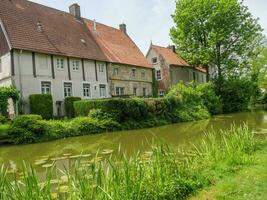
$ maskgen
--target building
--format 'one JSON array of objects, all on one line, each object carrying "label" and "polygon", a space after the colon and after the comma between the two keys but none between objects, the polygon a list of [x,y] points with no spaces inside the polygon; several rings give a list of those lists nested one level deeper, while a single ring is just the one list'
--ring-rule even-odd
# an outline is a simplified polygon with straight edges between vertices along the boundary
[{"label": "building", "polygon": [[158,93],[162,97],[168,89],[172,86],[180,82],[188,83],[193,81],[197,83],[206,83],[206,70],[199,67],[195,68],[191,66],[183,59],[176,53],[175,46],[164,47],[158,46],[151,44],[151,45],[147,54],[147,59],[152,65],[155,71],[155,77],[157,81]]},{"label": "building", "polygon": [[61,11],[32,2],[24,0],[0,0],[0,86],[6,86],[13,85],[20,91],[21,97],[25,106],[25,112],[29,113],[28,98],[30,94],[52,94],[54,103],[54,114],[59,115],[64,114],[63,102],[66,97],[73,96],[83,97],[83,99],[100,98],[105,98],[118,95],[150,95],[152,91],[152,70],[151,66],[138,48],[128,35],[125,24],[120,25],[120,29],[116,29],[81,17],[80,8],[78,4],[74,4],[69,7],[70,13]]}]

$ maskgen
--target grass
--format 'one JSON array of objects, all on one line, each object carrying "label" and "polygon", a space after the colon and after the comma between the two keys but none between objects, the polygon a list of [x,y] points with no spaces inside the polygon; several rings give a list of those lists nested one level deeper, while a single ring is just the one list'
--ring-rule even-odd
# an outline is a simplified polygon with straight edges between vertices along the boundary
[{"label": "grass", "polygon": [[7,132],[9,128],[9,124],[0,124],[0,139],[3,139],[7,137]]},{"label": "grass", "polygon": [[266,141],[261,145],[261,149],[255,153],[255,159],[252,165],[245,167],[237,173],[232,176],[226,177],[219,181],[215,186],[209,187],[202,191],[197,195],[190,200],[212,200],[216,199],[221,200],[245,200],[249,199],[258,200],[263,200],[267,199],[267,143]]},{"label": "grass", "polygon": [[176,150],[164,145],[153,147],[152,151],[145,154],[137,154],[129,158],[125,156],[113,158],[103,161],[95,160],[84,163],[76,162],[73,171],[58,171],[58,180],[52,180],[51,171],[47,171],[47,176],[44,182],[40,182],[34,170],[29,166],[25,165],[21,180],[16,178],[11,182],[9,177],[3,167],[0,173],[0,199],[17,199],[24,200],[33,199],[37,200],[50,199],[67,199],[74,200],[78,199],[124,200],[181,200],[193,195],[198,191],[220,182],[223,178],[232,176],[237,173],[243,168],[251,165],[254,161],[254,157],[256,145],[253,133],[249,131],[247,126],[241,127],[234,127],[229,131],[225,132],[221,132],[221,137],[215,137],[219,134],[208,133],[200,145],[193,147],[190,151]]}]

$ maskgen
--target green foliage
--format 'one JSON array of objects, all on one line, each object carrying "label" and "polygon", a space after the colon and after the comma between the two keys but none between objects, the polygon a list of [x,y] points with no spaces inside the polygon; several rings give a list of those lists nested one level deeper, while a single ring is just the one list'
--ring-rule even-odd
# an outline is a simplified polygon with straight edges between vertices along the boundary
[{"label": "green foliage", "polygon": [[33,114],[40,115],[45,119],[49,119],[53,118],[53,103],[52,96],[48,94],[34,94],[29,96],[30,109],[30,113]]},{"label": "green foliage", "polygon": [[210,114],[214,115],[222,113],[222,106],[221,102],[220,97],[216,95],[215,86],[213,83],[209,82],[210,83],[201,84],[196,87],[197,91],[201,92],[201,97],[205,106],[206,106]]},{"label": "green foliage", "polygon": [[[67,177],[66,186],[67,191],[64,194],[64,199],[84,199],[107,200],[113,199],[120,200],[141,200],[162,199],[171,200],[175,199],[179,200],[186,199],[205,187],[208,187],[219,181],[226,174],[230,176],[234,175],[239,169],[252,163],[256,144],[253,134],[246,125],[242,127],[233,127],[230,131],[222,132],[220,134],[208,133],[200,144],[186,150],[181,149],[175,150],[165,145],[151,147],[151,152],[143,153],[138,153],[130,157],[124,155],[112,157],[99,161],[97,157],[90,161],[90,165],[82,165],[80,159],[75,163],[72,170],[61,171],[60,175],[56,180],[60,181],[62,174]],[[23,179],[11,181],[5,167],[0,168],[0,199],[33,199],[37,200],[46,199],[52,199],[52,193],[57,192],[56,198],[62,197],[61,189],[55,190],[54,180],[51,175],[54,174],[54,168],[47,171],[47,175],[41,185],[36,172],[29,166],[23,168]]]},{"label": "green foliage", "polygon": [[8,134],[9,136],[11,141],[16,144],[36,143],[37,142],[44,136],[44,128],[40,122],[42,118],[41,116],[37,115],[22,115],[15,118],[15,119],[10,128]]},{"label": "green foliage", "polygon": [[255,93],[255,87],[254,83],[250,80],[246,78],[229,78],[231,79],[224,80],[219,94],[221,98],[222,102],[222,107],[223,113],[227,113],[244,111],[248,110],[250,103],[251,99]]},{"label": "green foliage", "polygon": [[73,105],[75,101],[79,101],[82,99],[79,97],[68,97],[66,98],[65,99],[65,108],[66,116],[69,118],[73,118],[75,116],[74,105]]},{"label": "green foliage", "polygon": [[2,114],[2,115],[7,117],[8,113],[7,114],[8,103],[8,99],[10,98],[12,99],[14,103],[19,99],[19,92],[15,89],[17,88],[15,88],[11,86],[12,87],[0,87],[0,114]]},{"label": "green foliage", "polygon": [[0,125],[3,124],[7,123],[8,120],[7,119],[4,115],[3,117],[0,113]]},{"label": "green foliage", "polygon": [[204,119],[208,118],[210,115],[208,111],[203,102],[204,101],[202,98],[202,93],[199,91],[192,85],[187,86],[183,84],[179,83],[171,88],[166,96],[168,98],[174,98],[179,99],[180,104],[181,105],[175,108],[175,115],[174,115],[178,122],[179,121],[188,121]]},{"label": "green foliage", "polygon": [[200,65],[214,67],[218,74],[219,78],[224,77],[230,74],[238,76],[249,70],[247,63],[252,55],[255,53],[256,48],[263,43],[262,29],[258,22],[258,20],[253,18],[247,7],[243,5],[243,1],[233,0],[204,0],[180,0],[176,2],[176,9],[173,18],[175,25],[171,30],[170,33],[172,40],[176,45],[179,52],[186,58],[189,63],[195,66]]}]

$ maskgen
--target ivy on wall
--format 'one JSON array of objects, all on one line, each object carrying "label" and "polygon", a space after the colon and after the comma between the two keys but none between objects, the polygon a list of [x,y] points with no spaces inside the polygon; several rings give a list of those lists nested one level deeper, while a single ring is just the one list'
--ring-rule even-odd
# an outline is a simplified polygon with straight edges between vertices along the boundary
[{"label": "ivy on wall", "polygon": [[0,114],[7,117],[8,115],[7,109],[8,107],[8,99],[12,99],[14,103],[19,99],[19,92],[15,89],[17,88],[10,86],[12,87],[0,87]]}]

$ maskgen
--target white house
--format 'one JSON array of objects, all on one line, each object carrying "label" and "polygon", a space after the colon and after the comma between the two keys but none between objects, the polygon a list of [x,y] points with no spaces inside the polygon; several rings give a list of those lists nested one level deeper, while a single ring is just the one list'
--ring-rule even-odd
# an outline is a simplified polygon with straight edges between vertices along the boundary
[{"label": "white house", "polygon": [[[133,67],[148,70],[147,74],[152,73],[152,68],[138,48],[126,33],[126,25],[122,24],[119,29],[112,28],[81,17],[80,7],[76,4],[70,5],[70,13],[68,13],[51,8],[32,2],[24,0],[0,0],[0,86],[6,86],[13,85],[20,91],[21,97],[25,103],[25,112],[29,113],[28,98],[30,94],[52,94],[54,103],[54,114],[59,115],[64,114],[63,102],[65,97],[72,96],[82,97],[83,99],[94,98],[106,98],[112,96],[109,82],[114,80],[109,77],[109,72],[113,71],[107,67],[115,65],[124,67],[126,66],[130,74]],[[143,87],[147,87],[147,91],[152,91],[152,77],[144,82]],[[126,78],[119,80],[123,83],[127,83],[132,80]],[[116,32],[116,37],[111,37],[110,32]],[[110,41],[103,42],[107,37]],[[105,26],[105,29],[97,29]],[[137,82],[143,82],[141,79]]]}]

